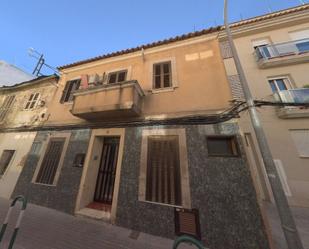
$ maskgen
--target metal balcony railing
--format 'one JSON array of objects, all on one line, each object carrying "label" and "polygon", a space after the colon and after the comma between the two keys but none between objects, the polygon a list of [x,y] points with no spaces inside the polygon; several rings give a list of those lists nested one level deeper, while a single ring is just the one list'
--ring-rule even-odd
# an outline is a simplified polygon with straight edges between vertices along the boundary
[{"label": "metal balcony railing", "polygon": [[309,103],[309,88],[301,88],[297,89],[294,89],[279,91],[273,94],[276,101],[286,103]]},{"label": "metal balcony railing", "polygon": [[309,52],[309,37],[308,39],[304,39],[275,44],[266,45],[260,46],[255,49],[255,54],[257,61],[262,60],[266,60],[274,58],[292,55],[295,55]]}]

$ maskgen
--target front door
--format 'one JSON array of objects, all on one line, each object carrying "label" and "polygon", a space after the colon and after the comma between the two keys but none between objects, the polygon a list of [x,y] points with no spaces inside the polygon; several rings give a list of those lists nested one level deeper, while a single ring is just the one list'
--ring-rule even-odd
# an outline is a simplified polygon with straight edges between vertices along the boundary
[{"label": "front door", "polygon": [[94,197],[94,201],[102,203],[111,205],[112,203],[114,187],[116,170],[118,154],[119,146],[119,137],[104,137],[103,146],[100,162],[95,191]]}]

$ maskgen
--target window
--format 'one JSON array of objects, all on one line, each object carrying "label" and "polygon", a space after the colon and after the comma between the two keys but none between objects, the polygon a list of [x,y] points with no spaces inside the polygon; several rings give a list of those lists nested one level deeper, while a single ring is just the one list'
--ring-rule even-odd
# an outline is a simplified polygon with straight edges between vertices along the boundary
[{"label": "window", "polygon": [[0,108],[0,122],[3,121],[8,111],[11,107],[15,98],[15,96],[13,95],[9,96],[7,96],[4,101],[1,107]]},{"label": "window", "polygon": [[181,206],[183,208],[191,209],[191,201],[187,152],[186,139],[186,132],[184,128],[179,129],[143,129],[142,133],[141,154],[141,161],[139,179],[139,186],[138,201],[147,201],[158,204],[163,205]]},{"label": "window", "polygon": [[158,63],[153,65],[153,78],[154,76],[153,83],[153,88],[156,89],[164,88],[173,86],[172,85],[172,78],[171,63],[169,60],[168,62]]},{"label": "window", "polygon": [[108,84],[118,83],[126,81],[127,71],[128,70],[124,70],[120,71],[114,72],[108,74]]},{"label": "window", "polygon": [[256,52],[258,59],[267,58],[273,57],[272,56],[272,54],[271,47],[268,46],[270,43],[269,39],[259,39],[261,40],[256,40],[252,42],[253,47]]},{"label": "window", "polygon": [[25,108],[26,110],[29,109],[33,109],[36,105],[39,99],[40,94],[38,93],[33,93],[35,94],[31,94],[29,99],[26,104]]},{"label": "window", "polygon": [[291,88],[290,83],[288,79],[289,78],[278,78],[276,79],[272,79],[268,80],[269,83],[273,93],[280,92],[278,91],[283,91],[288,89]]},{"label": "window", "polygon": [[309,52],[309,29],[306,29],[302,30],[291,32],[289,34],[293,41],[294,41],[297,48],[299,52]]},{"label": "window", "polygon": [[61,99],[60,103],[69,102],[73,100],[73,95],[74,91],[79,89],[80,84],[81,80],[79,79],[77,80],[72,80],[67,82],[64,89]]},{"label": "window", "polygon": [[15,152],[15,150],[4,150],[2,153],[1,157],[0,158],[0,176],[4,174],[11,161],[12,158]]},{"label": "window", "polygon": [[207,142],[208,154],[209,156],[226,157],[232,157],[239,156],[239,152],[238,150],[236,137],[232,136],[210,136],[206,137]]},{"label": "window", "polygon": [[57,170],[59,166],[61,157],[65,142],[65,138],[63,137],[54,137],[50,139],[41,164],[40,169],[37,175],[35,183],[39,183],[52,185],[54,182],[55,177]]},{"label": "window", "polygon": [[309,129],[304,129],[302,130],[291,130],[291,135],[297,150],[300,157],[309,157]]},{"label": "window", "polygon": [[176,205],[181,205],[181,190],[180,173],[179,150],[178,136],[169,135],[171,136],[148,136],[147,170],[146,191],[146,200],[149,201],[162,203]]}]

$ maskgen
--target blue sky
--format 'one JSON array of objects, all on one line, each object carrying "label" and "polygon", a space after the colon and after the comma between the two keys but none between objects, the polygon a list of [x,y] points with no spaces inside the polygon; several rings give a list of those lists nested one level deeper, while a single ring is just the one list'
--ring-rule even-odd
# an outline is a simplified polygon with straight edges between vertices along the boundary
[{"label": "blue sky", "polygon": [[[50,1],[36,0],[1,0],[0,5],[0,60],[5,60],[29,72],[33,70],[36,63],[35,59],[29,56],[27,52],[28,48],[32,47],[44,54],[47,63],[54,67],[118,50],[124,49],[212,26],[222,24],[223,20],[222,10],[223,6],[223,0],[158,0],[154,1],[144,0],[115,0],[111,1],[103,0],[54,0]],[[235,21],[267,13],[270,7],[273,11],[300,5],[300,0],[230,0],[230,21]]]}]

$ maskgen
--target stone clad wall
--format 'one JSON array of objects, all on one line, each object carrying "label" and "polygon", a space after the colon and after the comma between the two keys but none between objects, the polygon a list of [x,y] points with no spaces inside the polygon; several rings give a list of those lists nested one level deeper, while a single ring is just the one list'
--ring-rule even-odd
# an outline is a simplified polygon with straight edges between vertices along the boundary
[{"label": "stone clad wall", "polygon": [[[186,134],[192,208],[199,209],[202,237],[210,248],[222,249],[226,248],[249,249],[261,248],[265,249],[269,248],[257,201],[255,192],[238,131],[237,125],[232,123],[217,125],[158,127],[159,128],[186,128]],[[172,207],[138,201],[138,183],[141,148],[141,136],[143,128],[126,128],[125,145],[121,175],[116,224],[140,231],[174,239],[174,208]],[[214,134],[237,134],[239,145],[242,157],[207,157],[206,135]]]},{"label": "stone clad wall", "polygon": [[23,170],[20,176],[12,196],[21,195],[25,195],[29,202],[73,214],[83,168],[73,167],[73,162],[74,158],[77,153],[86,153],[87,151],[91,131],[87,129],[83,130],[63,131],[65,133],[71,132],[71,135],[58,181],[56,186],[50,186],[38,184],[35,184],[31,182],[41,154],[42,152],[42,146],[47,140],[49,133],[54,134],[55,132],[44,131],[38,132]]}]

